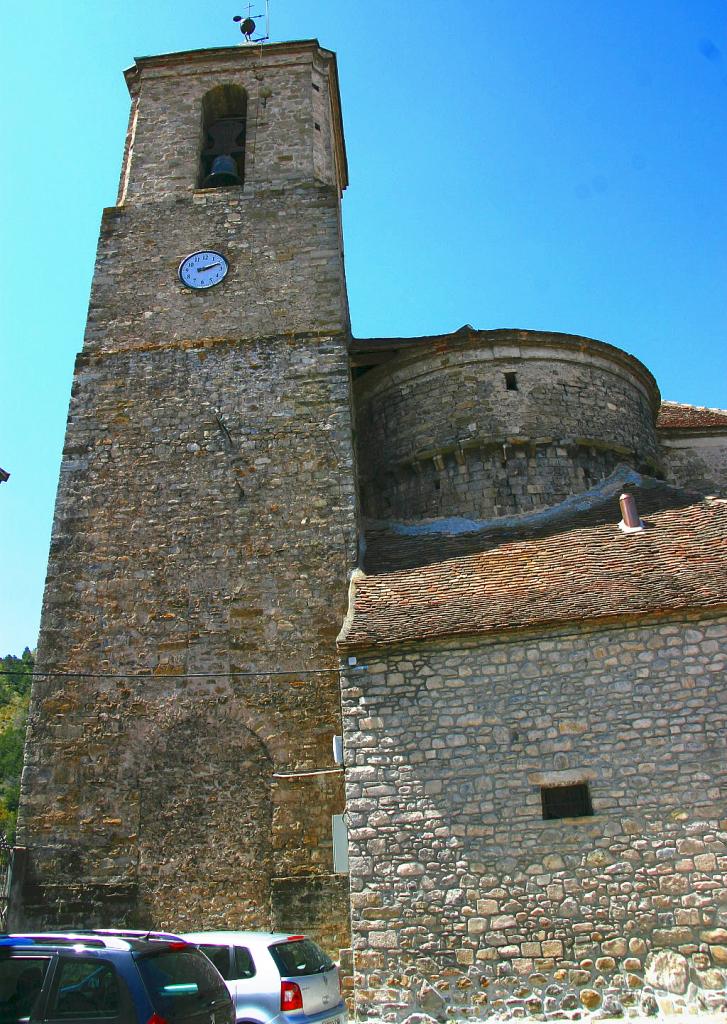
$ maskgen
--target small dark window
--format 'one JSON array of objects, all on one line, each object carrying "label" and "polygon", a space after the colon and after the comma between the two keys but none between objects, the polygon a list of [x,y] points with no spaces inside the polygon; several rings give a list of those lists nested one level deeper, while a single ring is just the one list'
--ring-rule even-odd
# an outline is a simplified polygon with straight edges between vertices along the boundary
[{"label": "small dark window", "polygon": [[314,122],[314,126],[315,130],[320,131],[320,124],[316,122]]},{"label": "small dark window", "polygon": [[256,973],[254,964],[250,953],[247,948],[234,946],[234,978],[239,979],[245,979],[253,977]]},{"label": "small dark window", "polygon": [[504,374],[506,390],[513,391],[518,391],[517,374],[514,372],[506,372]]},{"label": "small dark window", "polygon": [[542,811],[544,820],[564,818],[591,816],[593,813],[588,784],[581,784],[546,787],[541,787]]},{"label": "small dark window", "polygon": [[315,91],[320,92],[320,88],[316,83],[312,83],[312,87]]},{"label": "small dark window", "polygon": [[214,965],[225,980],[229,980],[232,976],[230,972],[230,947],[226,945],[208,944],[201,944],[199,947],[202,951]]}]

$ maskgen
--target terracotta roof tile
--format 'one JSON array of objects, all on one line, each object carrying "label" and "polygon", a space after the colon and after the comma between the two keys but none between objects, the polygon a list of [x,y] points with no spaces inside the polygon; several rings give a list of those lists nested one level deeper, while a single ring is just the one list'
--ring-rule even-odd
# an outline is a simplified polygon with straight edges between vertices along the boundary
[{"label": "terracotta roof tile", "polygon": [[727,430],[727,410],[705,408],[675,402],[663,401],[657,419],[657,428],[661,430],[699,430],[713,428],[722,428]]},{"label": "terracotta roof tile", "polygon": [[644,478],[638,487],[629,486],[647,529],[627,536],[618,529],[620,514],[617,496],[612,496],[585,510],[566,511],[554,520],[486,528],[459,535],[396,535],[391,528],[368,532],[366,571],[353,584],[353,604],[338,643],[343,650],[383,646],[401,642],[480,634],[572,622],[644,615],[671,610],[727,605],[727,501],[702,498]]}]

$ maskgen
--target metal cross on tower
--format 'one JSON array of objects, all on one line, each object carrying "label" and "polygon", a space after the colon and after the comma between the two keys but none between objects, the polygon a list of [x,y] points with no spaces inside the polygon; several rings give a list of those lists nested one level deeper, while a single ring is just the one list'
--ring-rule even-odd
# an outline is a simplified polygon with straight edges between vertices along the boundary
[{"label": "metal cross on tower", "polygon": [[253,4],[250,0],[247,5],[247,16],[245,17],[238,15],[233,17],[233,21],[239,24],[241,33],[244,35],[246,42],[262,42],[269,39],[269,4],[266,0],[265,9],[265,19],[266,27],[264,35],[253,39],[253,35],[256,29],[256,21],[253,19],[263,17],[259,13],[254,16],[251,14]]}]

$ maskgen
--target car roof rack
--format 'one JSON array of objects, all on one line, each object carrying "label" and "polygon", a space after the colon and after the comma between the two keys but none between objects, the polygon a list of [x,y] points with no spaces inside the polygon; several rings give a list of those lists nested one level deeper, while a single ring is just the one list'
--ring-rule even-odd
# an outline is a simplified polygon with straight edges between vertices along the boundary
[{"label": "car roof rack", "polygon": [[88,930],[88,934],[104,936],[115,936],[120,938],[135,939],[146,941],[158,940],[167,941],[185,941],[180,935],[164,931],[154,930],[142,930],[122,928],[93,928]]},{"label": "car roof rack", "polygon": [[123,949],[129,949],[129,941],[122,936],[106,935],[97,935],[84,931],[45,932],[9,933],[0,937],[0,946],[19,945],[30,946],[47,945],[68,946],[81,945],[92,948]]}]

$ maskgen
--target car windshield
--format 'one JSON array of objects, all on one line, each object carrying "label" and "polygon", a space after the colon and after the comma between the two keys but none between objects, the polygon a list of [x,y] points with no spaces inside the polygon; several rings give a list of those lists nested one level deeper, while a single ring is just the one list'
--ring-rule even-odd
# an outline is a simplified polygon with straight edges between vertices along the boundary
[{"label": "car windshield", "polygon": [[229,995],[218,973],[207,958],[195,949],[188,948],[179,950],[167,950],[152,953],[138,959],[139,969],[154,1007],[159,1015],[171,1022],[180,1020],[214,1004],[229,1002]]},{"label": "car windshield", "polygon": [[309,939],[303,939],[274,944],[269,947],[271,954],[282,977],[293,977],[318,973],[322,973],[331,969],[334,965],[331,960],[316,943]]}]

